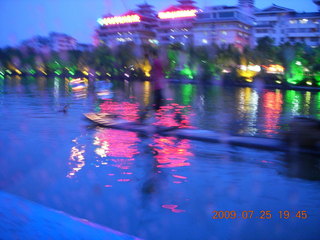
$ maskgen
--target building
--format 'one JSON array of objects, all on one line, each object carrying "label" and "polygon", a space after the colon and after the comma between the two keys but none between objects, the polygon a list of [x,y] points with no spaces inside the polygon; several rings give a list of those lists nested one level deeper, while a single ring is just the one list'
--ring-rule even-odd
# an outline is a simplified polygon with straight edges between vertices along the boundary
[{"label": "building", "polygon": [[320,46],[320,12],[299,13],[291,9],[275,5],[273,5],[265,9],[257,10],[254,15],[255,15],[256,24],[254,28],[254,32],[255,42],[260,38],[265,37],[271,37],[276,45],[279,45],[288,42],[293,44],[298,42],[306,44],[310,46]]},{"label": "building", "polygon": [[[248,45],[253,46],[257,43],[258,39],[264,37],[271,37],[276,45],[279,45],[286,42],[295,43],[299,42],[304,43],[310,46],[320,46],[320,40],[319,25],[320,19],[319,12],[303,13],[299,13],[292,9],[274,5],[264,9],[257,9],[254,5],[254,0],[238,0],[237,6],[209,6],[201,9],[196,6],[194,0],[178,0],[178,4],[170,6],[162,11],[156,13],[151,5],[145,4],[138,5],[138,9],[134,11],[130,11],[120,16],[108,15],[102,18],[98,19],[99,27],[96,32],[99,44],[105,44],[111,47],[118,45],[125,42],[133,42],[138,45],[153,43],[164,45],[175,43],[200,45],[213,44],[221,45],[226,44],[232,44],[240,49]],[[320,0],[313,0],[314,3],[320,6]]]},{"label": "building", "polygon": [[49,34],[49,38],[51,46],[51,49],[58,52],[63,51],[75,50],[77,45],[77,40],[72,37],[65,34],[53,32]]},{"label": "building", "polygon": [[24,41],[21,43],[21,47],[26,47],[34,49],[36,52],[41,53],[48,53],[51,51],[50,40],[46,37],[38,36],[36,36],[32,38]]},{"label": "building", "polygon": [[90,44],[77,43],[76,50],[83,52],[90,52],[94,50],[94,46]]},{"label": "building", "polygon": [[193,34],[193,27],[199,10],[194,4],[196,3],[192,0],[178,0],[179,4],[171,6],[162,11],[158,13],[158,19],[157,38],[160,44],[164,45],[177,42],[183,44],[189,43],[193,43],[194,39]]},{"label": "building", "polygon": [[213,7],[208,7],[198,14],[193,28],[194,40],[194,45],[215,44],[219,45],[228,44],[232,44],[241,49],[247,45],[251,45],[253,21],[251,15],[247,12],[249,8],[245,10],[240,7],[236,6],[217,6]]},{"label": "building", "polygon": [[77,47],[77,40],[65,34],[52,32],[54,33],[49,33],[49,37],[37,36],[27,40],[23,41],[21,45],[25,47],[29,47],[34,49],[36,52],[47,53],[51,51],[56,51],[58,52],[62,51],[75,50]]},{"label": "building", "polygon": [[138,46],[144,43],[155,42],[164,45],[174,43],[202,45],[214,43],[219,44],[233,44],[242,49],[246,45],[251,45],[253,20],[254,0],[239,0],[239,5],[231,7],[225,6],[208,7],[203,10],[198,8],[193,0],[178,0],[178,4],[170,6],[157,14],[153,10],[152,6],[147,4],[139,5],[137,10],[128,12],[120,16],[108,15],[102,18],[98,19],[99,27],[97,31],[98,40],[100,44],[105,44],[112,47],[125,42],[135,42]]},{"label": "building", "polygon": [[99,44],[103,44],[107,45],[111,47],[116,46],[122,43],[129,42],[133,42],[138,45],[154,42],[156,37],[155,28],[157,26],[157,22],[156,13],[151,5],[146,3],[144,4],[138,5],[138,9],[134,11],[129,11],[124,14],[120,16],[114,16],[110,14],[98,19],[99,27],[96,31],[99,40]]}]

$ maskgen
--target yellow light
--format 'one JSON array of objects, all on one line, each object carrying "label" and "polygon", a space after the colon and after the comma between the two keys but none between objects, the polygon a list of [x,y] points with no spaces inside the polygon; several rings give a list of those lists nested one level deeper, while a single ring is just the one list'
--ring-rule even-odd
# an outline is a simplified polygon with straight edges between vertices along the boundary
[{"label": "yellow light", "polygon": [[151,87],[151,85],[149,81],[145,81],[144,84],[144,99],[143,99],[145,106],[149,105],[150,101]]},{"label": "yellow light", "polygon": [[98,19],[98,23],[103,26],[104,25],[111,25],[122,24],[129,23],[140,22],[141,20],[140,16],[138,15],[128,15],[126,16],[120,16],[104,18],[100,18]]},{"label": "yellow light", "polygon": [[283,66],[275,64],[272,64],[270,65],[266,67],[265,66],[267,73],[276,74],[283,74],[285,69],[284,68]]},{"label": "yellow light", "polygon": [[144,59],[146,60],[142,60],[139,64],[138,62],[138,67],[143,71],[146,77],[150,77],[151,76],[150,73],[152,69],[152,67],[149,61],[150,60]]},{"label": "yellow light", "polygon": [[22,73],[20,70],[16,69],[15,68],[16,74],[17,72],[20,76]]},{"label": "yellow light", "polygon": [[172,19],[179,18],[192,17],[196,17],[197,10],[195,9],[191,9],[193,10],[184,10],[178,11],[160,12],[158,13],[158,17],[161,19]]},{"label": "yellow light", "polygon": [[259,65],[240,65],[240,69],[237,69],[237,72],[239,76],[244,77],[247,82],[252,82],[254,77],[261,71],[261,69]]},{"label": "yellow light", "polygon": [[312,81],[307,81],[306,84],[310,86],[312,85]]},{"label": "yellow light", "polygon": [[90,74],[86,71],[81,72],[85,75],[89,75]]}]

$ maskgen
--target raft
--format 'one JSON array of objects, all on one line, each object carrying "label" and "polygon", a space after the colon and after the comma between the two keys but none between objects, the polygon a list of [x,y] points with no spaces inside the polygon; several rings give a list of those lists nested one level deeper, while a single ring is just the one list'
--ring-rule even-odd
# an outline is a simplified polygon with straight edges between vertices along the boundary
[{"label": "raft", "polygon": [[179,138],[183,138],[193,140],[216,143],[225,144],[249,148],[261,149],[270,151],[289,152],[308,154],[320,156],[320,152],[316,149],[298,148],[294,148],[290,146],[280,139],[260,137],[244,136],[223,135],[210,130],[194,129],[190,129],[175,127],[154,126],[150,125],[143,124],[136,122],[131,122],[124,120],[113,118],[110,115],[101,113],[87,113],[83,115],[88,119],[97,124],[101,126],[106,127],[123,130],[139,132],[140,133],[147,134],[157,133],[166,136],[174,136]]},{"label": "raft", "polygon": [[139,133],[149,135],[149,134],[165,132],[174,130],[178,128],[179,127],[172,127],[158,126],[148,125],[141,123],[137,122],[127,121],[123,119],[120,119],[114,116],[106,113],[85,113],[84,116],[89,120],[100,126],[105,127],[113,128],[115,129],[132,131],[139,132]]}]

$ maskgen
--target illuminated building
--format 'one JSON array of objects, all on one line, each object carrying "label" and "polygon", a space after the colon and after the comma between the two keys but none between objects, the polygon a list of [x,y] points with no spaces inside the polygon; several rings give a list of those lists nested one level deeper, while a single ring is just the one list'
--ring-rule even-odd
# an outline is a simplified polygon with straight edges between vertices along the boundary
[{"label": "illuminated building", "polygon": [[178,5],[171,6],[162,11],[158,13],[159,23],[158,21],[157,36],[158,40],[160,44],[168,44],[178,42],[184,44],[193,42],[193,25],[196,20],[198,9],[194,4],[194,0],[180,0]]},{"label": "illuminated building", "polygon": [[266,36],[271,37],[276,45],[279,45],[286,42],[289,42],[293,44],[299,42],[304,43],[310,46],[319,46],[320,42],[320,12],[299,13],[291,9],[275,5],[269,7],[255,12],[256,26],[254,27],[254,31],[255,39],[258,40],[258,39]]},{"label": "illuminated building", "polygon": [[202,45],[215,43],[216,45],[232,44],[241,49],[247,45],[251,45],[252,33],[253,20],[251,16],[240,7],[236,6],[216,6],[212,7],[206,7],[202,12],[198,14],[197,20],[194,25],[194,29],[193,29],[195,41],[195,45]]},{"label": "illuminated building", "polygon": [[120,16],[114,16],[110,14],[101,18],[97,20],[99,27],[96,32],[99,40],[99,44],[104,44],[110,47],[116,46],[123,43],[128,42],[133,42],[138,45],[149,43],[155,41],[156,34],[154,30],[156,26],[157,22],[156,13],[151,5],[146,3],[144,4],[138,5],[138,9],[134,11],[129,11],[124,14]]},{"label": "illuminated building", "polygon": [[[299,13],[294,10],[274,5],[264,9],[258,9],[254,6],[255,0],[238,0],[238,4],[234,6],[208,6],[203,9],[196,7],[194,0],[178,0],[178,4],[169,7],[157,13],[154,11],[152,6],[146,3],[139,5],[137,10],[131,11],[119,16],[108,15],[97,20],[99,27],[97,30],[97,39],[99,44],[105,44],[111,47],[127,42],[133,42],[138,45],[147,43],[165,45],[173,43],[201,45],[209,45],[214,43],[218,45],[231,44],[240,49],[247,45],[252,46],[256,43],[258,39],[267,36],[273,38],[276,45],[287,42],[293,43],[302,42],[310,46],[318,46],[320,43],[320,12],[303,13]],[[313,0],[314,3],[320,6],[319,0]]]}]

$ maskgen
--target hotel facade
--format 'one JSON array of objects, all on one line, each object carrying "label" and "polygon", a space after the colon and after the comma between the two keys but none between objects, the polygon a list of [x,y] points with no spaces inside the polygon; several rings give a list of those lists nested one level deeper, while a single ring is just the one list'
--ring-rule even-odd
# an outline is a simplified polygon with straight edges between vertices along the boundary
[{"label": "hotel facade", "polygon": [[[120,16],[108,15],[98,19],[99,26],[96,30],[99,44],[104,44],[108,46],[113,47],[126,42],[133,42],[138,45],[153,43],[152,44],[166,45],[173,43],[179,43],[183,45],[192,44],[197,46],[211,44],[223,45],[224,44],[231,44],[240,49],[248,45],[253,46],[256,44],[258,39],[266,36],[271,37],[276,45],[288,42],[292,43],[301,42],[313,47],[320,45],[320,12],[299,13],[291,9],[275,5],[269,7],[264,9],[257,9],[254,5],[254,0],[239,0],[237,6],[212,6],[201,9],[196,6],[196,2],[192,0],[178,0],[178,4],[170,6],[163,10],[157,13],[150,4],[139,4],[136,10],[130,11]],[[320,0],[313,0],[314,3],[320,6]]]}]

